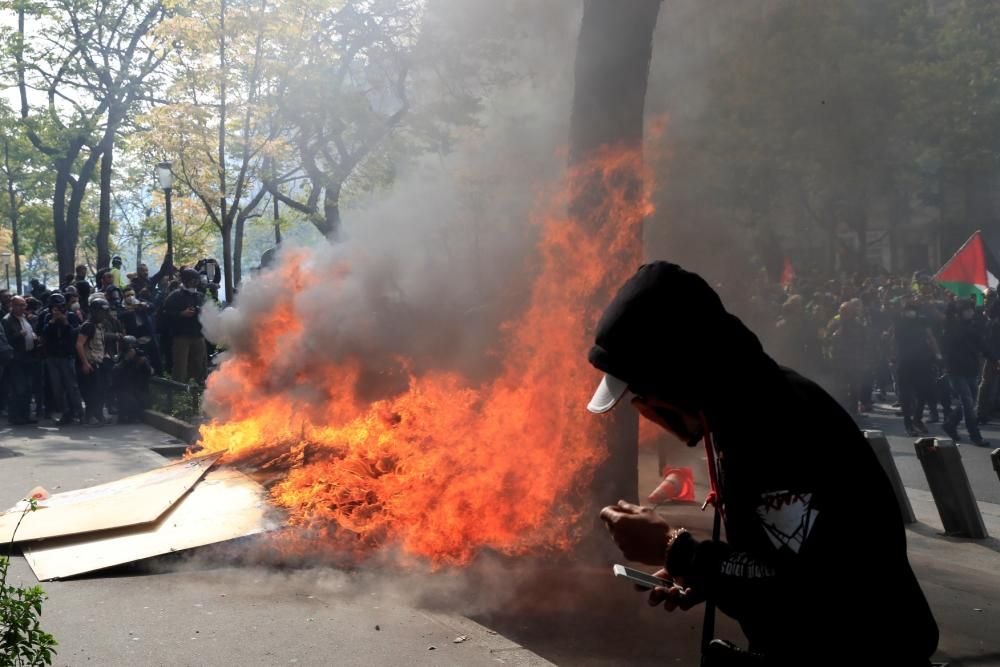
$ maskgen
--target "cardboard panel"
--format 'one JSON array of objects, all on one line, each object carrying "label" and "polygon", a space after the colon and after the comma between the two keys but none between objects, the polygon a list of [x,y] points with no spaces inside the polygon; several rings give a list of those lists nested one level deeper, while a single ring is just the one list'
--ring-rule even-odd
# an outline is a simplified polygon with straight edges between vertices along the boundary
[{"label": "cardboard panel", "polygon": [[[14,536],[17,542],[51,538],[154,522],[168,510],[199,481],[222,454],[214,454],[176,463],[150,471],[93,487],[57,494],[38,502],[39,509],[25,515]],[[24,507],[23,502],[0,515],[0,543],[9,543]]]},{"label": "cardboard panel", "polygon": [[263,487],[236,469],[214,469],[156,523],[25,544],[23,549],[26,560],[40,581],[73,576],[150,557],[260,533],[276,528],[279,524],[269,516],[272,511],[266,502],[267,493]]}]

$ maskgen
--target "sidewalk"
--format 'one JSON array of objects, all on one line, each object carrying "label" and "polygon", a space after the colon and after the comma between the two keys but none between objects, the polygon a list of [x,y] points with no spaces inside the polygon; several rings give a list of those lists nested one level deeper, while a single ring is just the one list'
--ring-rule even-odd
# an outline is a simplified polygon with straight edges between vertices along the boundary
[{"label": "sidewalk", "polygon": [[[646,605],[645,597],[612,577],[603,559],[580,552],[560,562],[544,559],[490,564],[461,574],[413,575],[385,570],[346,572],[327,567],[284,569],[232,565],[237,559],[210,557],[156,559],[144,566],[128,566],[69,581],[43,583],[47,596],[42,625],[61,642],[55,665],[278,665],[399,666],[570,665],[574,667],[698,665],[701,612],[667,614]],[[953,667],[1000,664],[1000,505],[980,503],[990,540],[976,541],[942,537],[939,516],[928,491],[907,489],[919,522],[907,530],[910,559],[942,630],[938,660],[948,660]],[[0,505],[8,508],[36,484],[55,492],[98,484],[163,465],[165,460],[147,447],[171,443],[171,438],[144,425],[98,428],[0,430]],[[705,536],[710,532],[710,514],[688,506],[672,508],[671,520]],[[643,450],[641,489],[654,488],[656,454]],[[22,557],[13,557],[13,579],[33,586],[35,579]],[[742,642],[740,630],[730,619],[718,618],[716,635]]]},{"label": "sidewalk", "polygon": [[[49,598],[43,608],[42,627],[60,641],[54,664],[71,666],[294,665],[472,667],[506,665],[544,667],[552,664],[487,628],[456,614],[427,611],[411,603],[415,597],[394,589],[388,577],[322,568],[280,571],[268,568],[219,566],[219,561],[176,558],[141,566],[126,566],[79,579],[41,584]],[[0,430],[0,506],[10,507],[30,489],[39,484],[53,493],[98,484],[166,464],[166,460],[146,448],[172,439],[144,425],[95,428]],[[16,550],[11,569],[11,581],[33,586],[37,581]]]}]

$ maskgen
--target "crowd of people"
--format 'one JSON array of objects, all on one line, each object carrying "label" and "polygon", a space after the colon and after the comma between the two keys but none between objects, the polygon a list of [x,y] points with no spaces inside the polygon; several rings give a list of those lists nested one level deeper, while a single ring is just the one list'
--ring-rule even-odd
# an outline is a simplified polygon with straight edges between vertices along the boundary
[{"label": "crowd of people", "polygon": [[168,262],[152,277],[146,264],[140,264],[134,273],[124,273],[122,258],[115,256],[110,266],[96,271],[91,282],[87,265],[77,265],[75,275],[64,276],[59,289],[52,291],[34,278],[23,297],[0,289],[0,408],[11,425],[28,425],[51,419],[60,426],[83,424],[98,426],[111,423],[116,415],[119,424],[139,421],[146,406],[150,377],[162,375],[185,384],[203,384],[207,371],[209,353],[198,316],[206,300],[217,300],[220,276],[215,260],[203,260],[193,267],[175,268]]},{"label": "crowd of people", "polygon": [[1000,393],[997,360],[1000,356],[1000,302],[995,291],[989,290],[981,301],[972,296],[961,298],[933,282],[928,274],[920,272],[904,278],[890,276],[825,280],[805,277],[788,281],[784,285],[762,284],[755,292],[749,319],[769,352],[779,362],[822,384],[858,422],[877,402],[888,401],[901,413],[908,435],[928,434],[927,423],[940,423],[945,434],[960,442],[958,428],[963,419],[971,443],[986,446],[978,427],[994,417]]}]

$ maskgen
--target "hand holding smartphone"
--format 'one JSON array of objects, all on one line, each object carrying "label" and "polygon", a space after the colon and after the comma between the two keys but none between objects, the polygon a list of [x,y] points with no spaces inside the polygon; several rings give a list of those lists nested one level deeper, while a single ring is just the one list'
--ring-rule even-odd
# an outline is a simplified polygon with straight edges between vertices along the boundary
[{"label": "hand holding smartphone", "polygon": [[673,581],[653,576],[644,572],[618,564],[613,565],[614,576],[626,579],[638,585],[648,589],[652,589],[658,587],[670,588],[675,585]]}]

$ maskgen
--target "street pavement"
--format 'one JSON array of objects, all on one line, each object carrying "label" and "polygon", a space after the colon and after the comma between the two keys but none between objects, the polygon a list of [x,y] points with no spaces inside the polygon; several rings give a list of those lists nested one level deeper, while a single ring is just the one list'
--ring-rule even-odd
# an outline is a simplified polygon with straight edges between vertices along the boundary
[{"label": "street pavement", "polygon": [[[609,574],[614,554],[602,546],[561,557],[513,560],[490,554],[465,572],[405,573],[391,567],[346,571],[320,565],[266,566],[245,557],[253,546],[241,541],[228,548],[195,550],[189,556],[166,557],[43,586],[49,598],[44,607],[43,626],[61,642],[55,665],[499,665],[646,666],[697,665],[701,612],[669,613],[646,606],[645,597]],[[910,559],[942,629],[938,659],[954,665],[1000,665],[1000,541],[994,538],[978,541],[944,537],[934,503],[899,418],[887,409],[870,416],[866,427],[885,431],[919,523],[907,530]],[[103,483],[166,463],[148,447],[178,444],[171,437],[143,425],[97,428],[0,428],[0,506],[10,506],[37,484],[56,492]],[[1000,487],[985,450],[963,444],[961,451],[990,535],[1000,537]],[[692,506],[675,506],[664,512],[672,522],[707,537],[712,517]],[[650,491],[657,482],[656,450],[646,447],[641,456],[640,485]],[[675,464],[695,466],[699,497],[704,495],[703,452],[672,448],[691,458]],[[14,581],[35,584],[30,570],[15,549],[12,572]],[[740,642],[742,637],[736,624],[720,615],[716,635]],[[987,428],[984,435],[1000,444],[1000,433]],[[863,647],[858,648],[858,664],[865,664]]]}]

